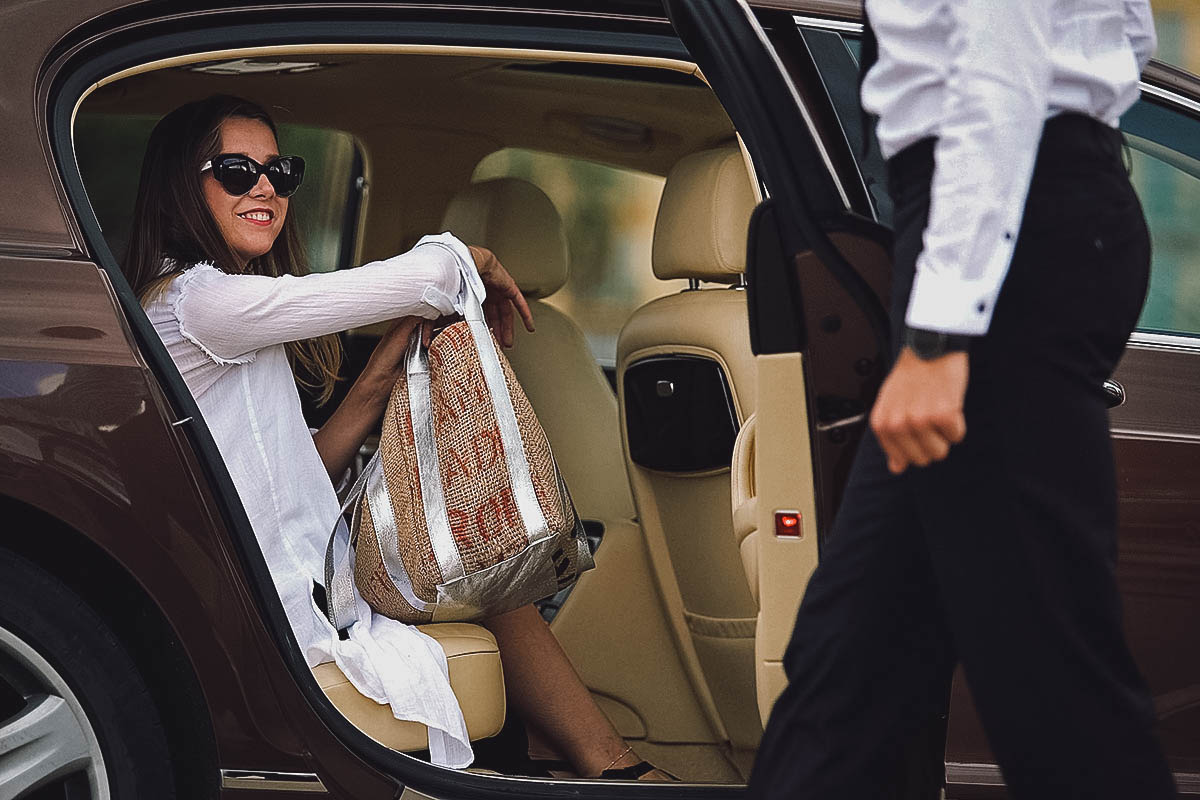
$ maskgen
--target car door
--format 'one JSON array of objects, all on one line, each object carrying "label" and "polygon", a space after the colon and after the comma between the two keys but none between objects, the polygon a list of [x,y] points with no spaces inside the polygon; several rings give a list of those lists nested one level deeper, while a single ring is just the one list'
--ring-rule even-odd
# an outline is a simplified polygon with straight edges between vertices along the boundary
[{"label": "car door", "polygon": [[756,675],[759,709],[764,721],[786,681],[781,661],[805,585],[815,566],[871,404],[886,369],[888,346],[886,302],[890,269],[888,230],[860,212],[870,209],[866,191],[838,126],[835,111],[821,87],[810,54],[802,48],[773,48],[774,24],[795,30],[790,15],[764,17],[772,28],[767,31],[745,3],[725,0],[666,0],[671,21],[718,94],[743,137],[767,199],[756,209],[750,228],[747,267],[751,341],[756,361],[758,402],[753,467],[756,501],[753,507],[759,607],[756,629]]},{"label": "car door", "polygon": [[1133,183],[1142,201],[1152,237],[1153,253],[1150,290],[1138,326],[1113,380],[1115,397],[1122,403],[1112,410],[1111,421],[1118,476],[1121,521],[1118,577],[1124,598],[1127,636],[1153,694],[1162,739],[1181,791],[1200,794],[1200,637],[1195,624],[1200,615],[1200,287],[1200,235],[1194,221],[1200,197],[1200,79],[1159,68],[1147,71],[1142,100],[1122,119]]}]

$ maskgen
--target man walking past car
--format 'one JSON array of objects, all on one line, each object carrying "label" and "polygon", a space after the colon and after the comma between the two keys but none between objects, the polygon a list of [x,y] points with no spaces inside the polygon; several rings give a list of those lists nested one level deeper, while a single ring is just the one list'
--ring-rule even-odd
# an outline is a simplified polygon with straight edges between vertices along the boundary
[{"label": "man walking past car", "polygon": [[893,328],[895,361],[877,399],[828,543],[806,593],[784,663],[789,681],[770,718],[750,782],[751,795],[809,800],[936,798],[942,783],[945,718],[953,667],[961,663],[1012,798],[1157,800],[1176,796],[1173,781],[1154,731],[1151,700],[1123,638],[1116,578],[1116,486],[1103,390],[1140,312],[1148,281],[1150,239],[1124,165],[1117,119],[1139,97],[1138,76],[1156,45],[1148,0],[866,0],[863,108],[875,116],[895,207]]}]

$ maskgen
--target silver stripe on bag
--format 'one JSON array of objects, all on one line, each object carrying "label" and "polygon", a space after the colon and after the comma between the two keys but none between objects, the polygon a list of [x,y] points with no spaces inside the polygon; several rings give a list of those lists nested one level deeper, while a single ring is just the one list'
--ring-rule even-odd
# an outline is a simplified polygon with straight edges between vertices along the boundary
[{"label": "silver stripe on bag", "polygon": [[327,617],[336,630],[344,630],[357,621],[357,612],[354,599],[354,585],[353,550],[349,542],[349,533],[345,529],[344,520],[339,517],[338,526],[330,540],[327,550],[325,575]]},{"label": "silver stripe on bag", "polygon": [[[431,546],[444,582],[457,579],[465,575],[465,569],[450,527],[434,438],[431,408],[431,389],[427,358],[422,342],[422,331],[419,325],[412,335],[406,357],[407,386],[411,423],[413,429],[424,515]],[[394,525],[391,536],[395,537]]]},{"label": "silver stripe on bag", "polygon": [[[350,530],[357,530],[360,516],[358,500],[364,490],[368,474],[374,469],[381,470],[378,451],[368,463],[347,494],[328,542],[325,559],[325,581],[327,609],[327,617],[336,630],[343,630],[357,621],[357,608],[354,598],[355,553],[350,541]],[[343,516],[353,505],[354,509],[351,527],[347,530]]]},{"label": "silver stripe on bag", "polygon": [[488,391],[492,400],[514,497],[528,536],[527,541],[531,544],[552,535],[535,492],[520,430],[494,341],[484,321],[480,300],[468,284],[465,317],[474,340]]},{"label": "silver stripe on bag", "polygon": [[476,618],[485,612],[491,615],[500,614],[529,603],[531,597],[541,598],[554,594],[559,588],[554,567],[554,553],[560,545],[556,538],[546,538],[532,544],[529,548],[492,566],[438,586],[438,606],[433,615],[434,622]]},{"label": "silver stripe on bag", "polygon": [[364,497],[369,508],[376,535],[375,539],[380,557],[392,582],[405,601],[418,612],[427,613],[434,610],[435,604],[425,602],[417,596],[411,584],[411,580],[399,551],[397,526],[386,479],[382,467],[372,472],[367,478]]}]

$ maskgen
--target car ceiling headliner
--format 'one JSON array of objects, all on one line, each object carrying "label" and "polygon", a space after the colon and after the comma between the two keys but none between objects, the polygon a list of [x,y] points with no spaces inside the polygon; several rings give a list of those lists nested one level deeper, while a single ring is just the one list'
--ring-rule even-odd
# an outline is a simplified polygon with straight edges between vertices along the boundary
[{"label": "car ceiling headliner", "polygon": [[351,132],[370,149],[373,142],[419,153],[432,141],[443,140],[437,156],[442,159],[470,158],[472,165],[489,152],[510,146],[550,151],[662,175],[683,155],[728,141],[735,134],[731,123],[709,88],[684,73],[649,68],[575,64],[457,55],[415,54],[333,54],[321,57],[306,53],[295,60],[323,62],[329,66],[309,72],[220,75],[197,72],[194,65],[147,72],[115,81],[96,90],[84,103],[80,113],[163,114],[182,103],[216,93],[237,94],[266,106],[278,122],[322,125]]}]

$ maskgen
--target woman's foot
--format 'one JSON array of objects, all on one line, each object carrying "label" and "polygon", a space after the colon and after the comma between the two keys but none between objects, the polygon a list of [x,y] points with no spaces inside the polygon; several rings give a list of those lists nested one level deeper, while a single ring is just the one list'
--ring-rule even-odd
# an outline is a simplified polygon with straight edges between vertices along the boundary
[{"label": "woman's foot", "polygon": [[[533,606],[529,605],[488,619],[483,624],[496,636],[503,666],[507,695],[512,713],[519,715],[541,745],[534,750],[548,750],[567,760],[581,777],[598,777],[607,769],[637,766],[642,760],[624,740],[595,702],[541,616]],[[667,772],[650,767],[648,771],[626,780],[677,780]]]},{"label": "woman's foot", "polygon": [[637,753],[633,751],[632,746],[627,745],[620,755],[615,758],[608,767],[600,771],[596,777],[615,780],[633,780],[651,782],[679,782],[679,778],[668,772],[659,768],[640,758]]},{"label": "woman's foot", "polygon": [[598,777],[603,779],[622,780],[633,780],[651,782],[679,782],[679,778],[645,761],[641,761],[636,764],[628,767],[610,769],[602,771]]}]

